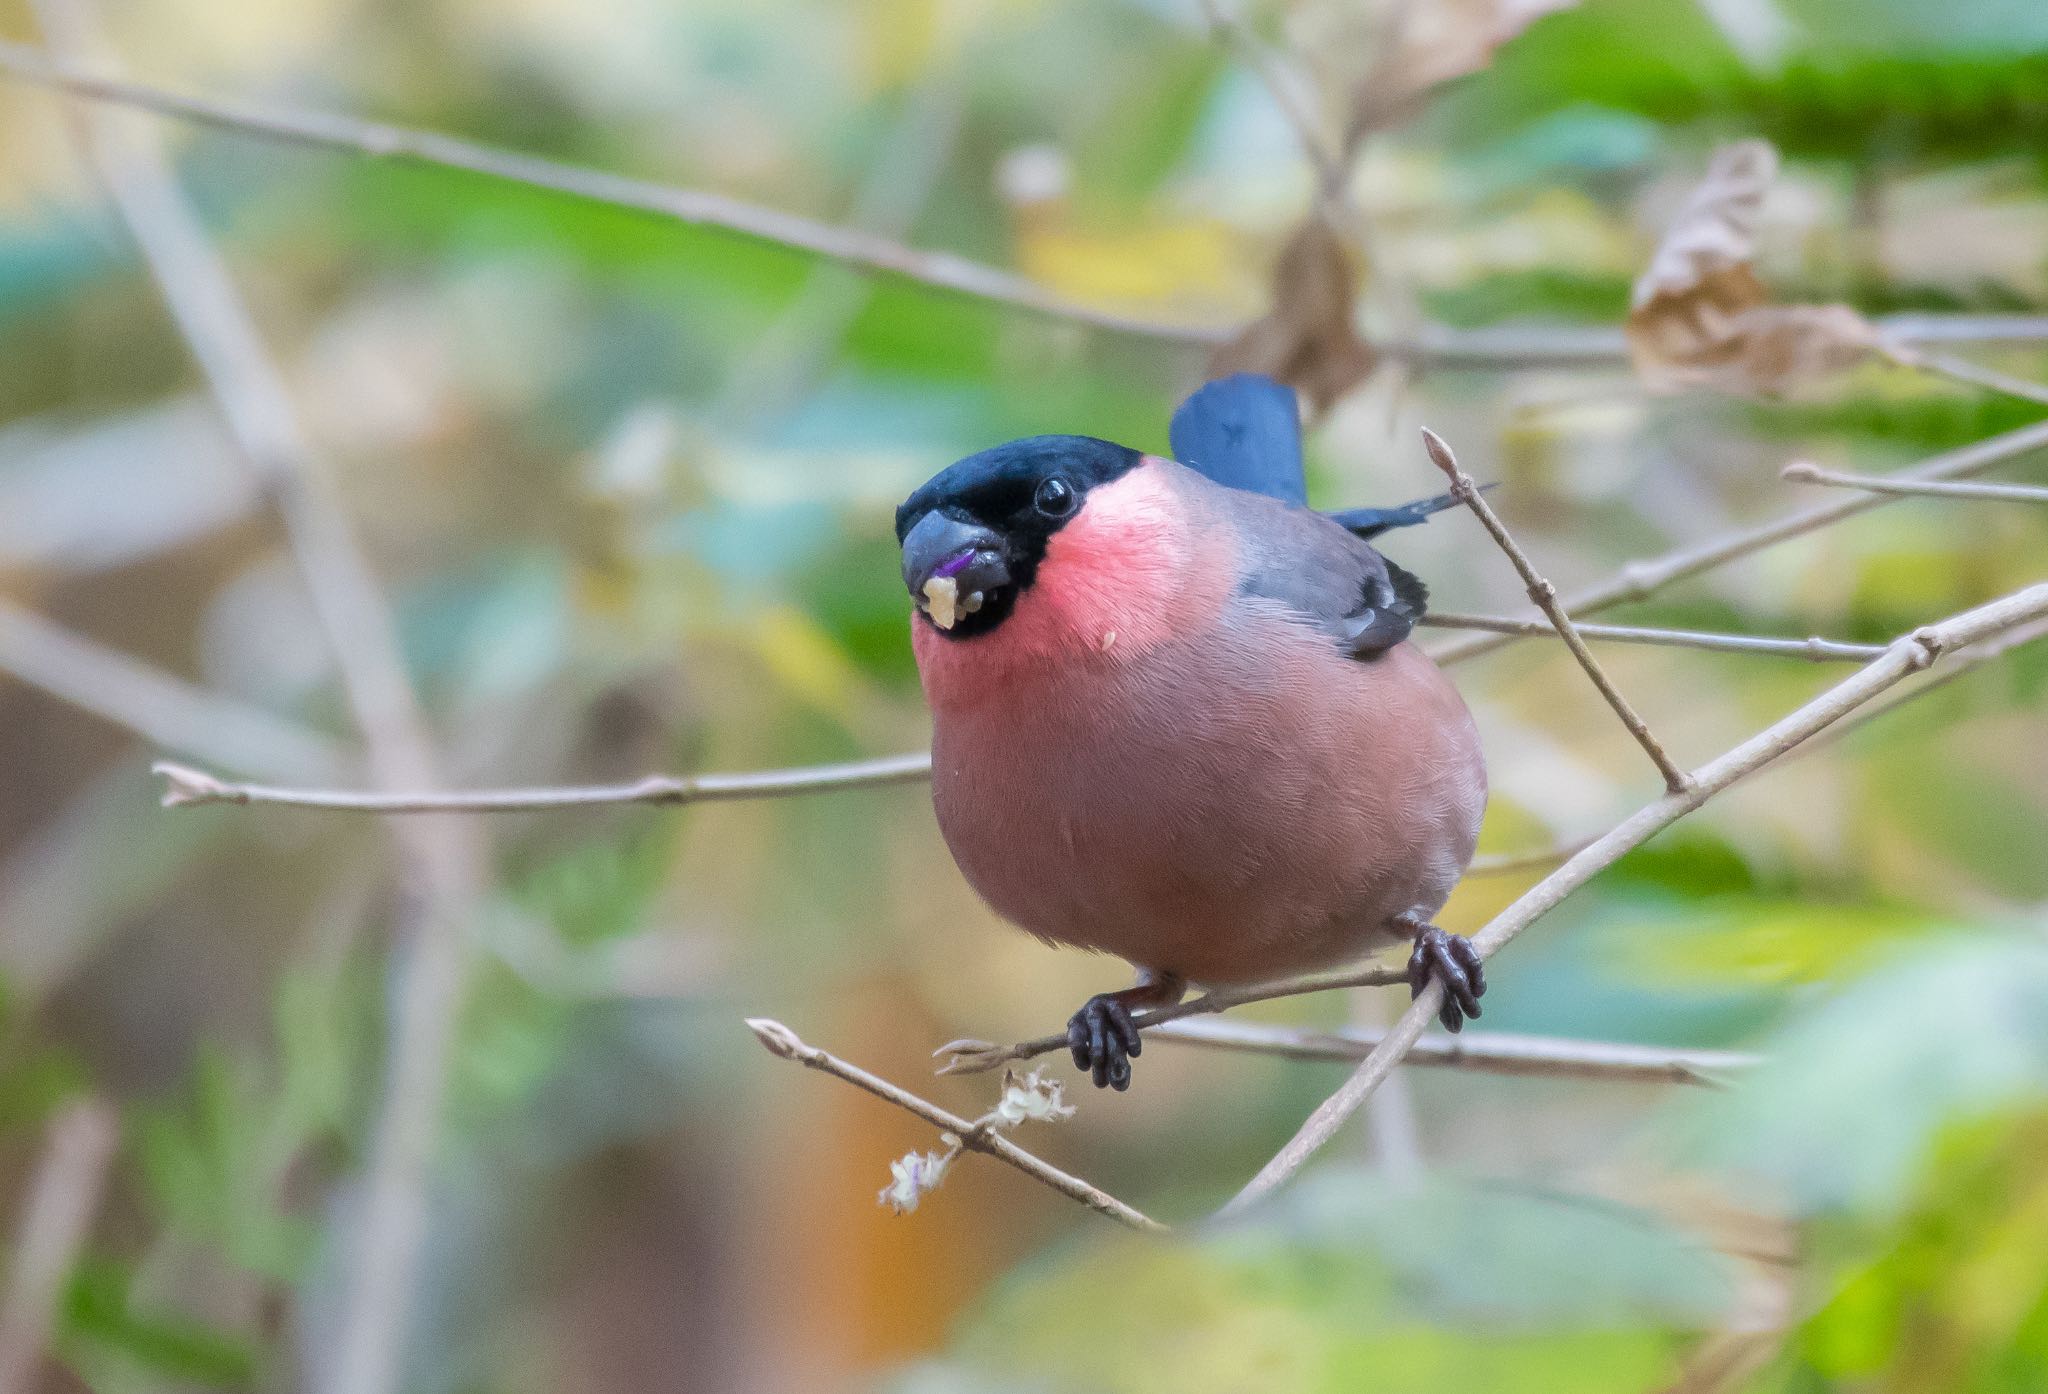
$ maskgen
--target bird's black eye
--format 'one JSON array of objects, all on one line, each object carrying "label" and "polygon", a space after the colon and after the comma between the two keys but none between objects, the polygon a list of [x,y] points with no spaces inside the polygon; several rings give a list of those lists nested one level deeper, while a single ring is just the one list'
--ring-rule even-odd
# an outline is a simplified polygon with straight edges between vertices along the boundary
[{"label": "bird's black eye", "polygon": [[1054,476],[1046,479],[1037,487],[1033,504],[1039,512],[1049,517],[1060,518],[1068,516],[1076,506],[1077,498],[1074,490],[1064,479]]}]

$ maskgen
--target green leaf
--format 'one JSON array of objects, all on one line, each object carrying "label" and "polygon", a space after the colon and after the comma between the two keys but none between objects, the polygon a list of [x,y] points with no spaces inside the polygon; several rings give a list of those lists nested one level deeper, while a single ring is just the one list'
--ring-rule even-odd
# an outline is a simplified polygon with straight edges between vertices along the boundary
[{"label": "green leaf", "polygon": [[1746,1186],[1761,1183],[1804,1213],[1879,1208],[1897,1203],[1936,1137],[1951,1121],[2003,1107],[2038,1093],[2048,1073],[2048,948],[2036,935],[1953,935],[1892,956],[1850,986],[1800,1012],[1764,1046],[1766,1065],[1747,1073],[1725,1095],[1689,1096],[1679,1104],[1688,1119],[1680,1135],[1700,1160],[1735,1171]]},{"label": "green leaf", "polygon": [[76,1267],[65,1297],[58,1347],[67,1362],[90,1369],[113,1363],[134,1369],[157,1382],[193,1383],[221,1389],[253,1389],[259,1366],[258,1353],[242,1338],[178,1313],[137,1309],[131,1297],[132,1273],[108,1259],[87,1258]]},{"label": "green leaf", "polygon": [[955,1352],[970,1368],[1074,1390],[1173,1391],[1400,1389],[1405,1394],[1513,1387],[1555,1394],[1591,1394],[1653,1387],[1671,1374],[1677,1331],[1714,1321],[1730,1292],[1719,1263],[1652,1217],[1593,1199],[1510,1190],[1436,1175],[1413,1190],[1389,1185],[1383,1176],[1342,1166],[1319,1169],[1251,1220],[1203,1235],[1141,1240],[1100,1235],[1019,1273],[996,1290],[969,1321]]}]

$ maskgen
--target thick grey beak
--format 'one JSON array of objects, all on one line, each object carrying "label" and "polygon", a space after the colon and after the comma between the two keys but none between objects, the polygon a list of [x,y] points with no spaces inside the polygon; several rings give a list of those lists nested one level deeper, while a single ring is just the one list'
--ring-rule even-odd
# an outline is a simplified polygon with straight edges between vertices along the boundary
[{"label": "thick grey beak", "polygon": [[907,588],[913,596],[926,597],[926,583],[936,578],[952,579],[960,596],[992,590],[1010,583],[1003,538],[989,528],[933,511],[924,515],[905,537],[902,546],[902,573]]}]

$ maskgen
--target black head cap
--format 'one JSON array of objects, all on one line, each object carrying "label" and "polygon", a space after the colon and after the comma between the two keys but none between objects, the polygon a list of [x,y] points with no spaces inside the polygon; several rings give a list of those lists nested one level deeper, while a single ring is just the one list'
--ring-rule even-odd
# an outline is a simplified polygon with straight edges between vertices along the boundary
[{"label": "black head cap", "polygon": [[1128,472],[1144,457],[1136,450],[1092,437],[1047,435],[1013,441],[958,461],[916,490],[897,511],[896,532],[904,553],[904,579],[913,596],[923,596],[926,582],[936,575],[955,578],[961,596],[982,595],[979,607],[941,629],[951,637],[966,638],[992,629],[1007,616],[1020,593],[1031,585],[1050,536],[1080,511],[1090,490]]}]

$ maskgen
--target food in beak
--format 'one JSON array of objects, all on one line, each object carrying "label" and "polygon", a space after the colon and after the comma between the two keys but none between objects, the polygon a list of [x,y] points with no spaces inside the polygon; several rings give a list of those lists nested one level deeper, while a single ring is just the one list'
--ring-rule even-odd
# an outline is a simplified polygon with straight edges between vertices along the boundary
[{"label": "food in beak", "polygon": [[941,630],[950,630],[957,621],[959,610],[959,596],[958,583],[953,577],[933,575],[925,581],[923,587],[926,612]]}]

